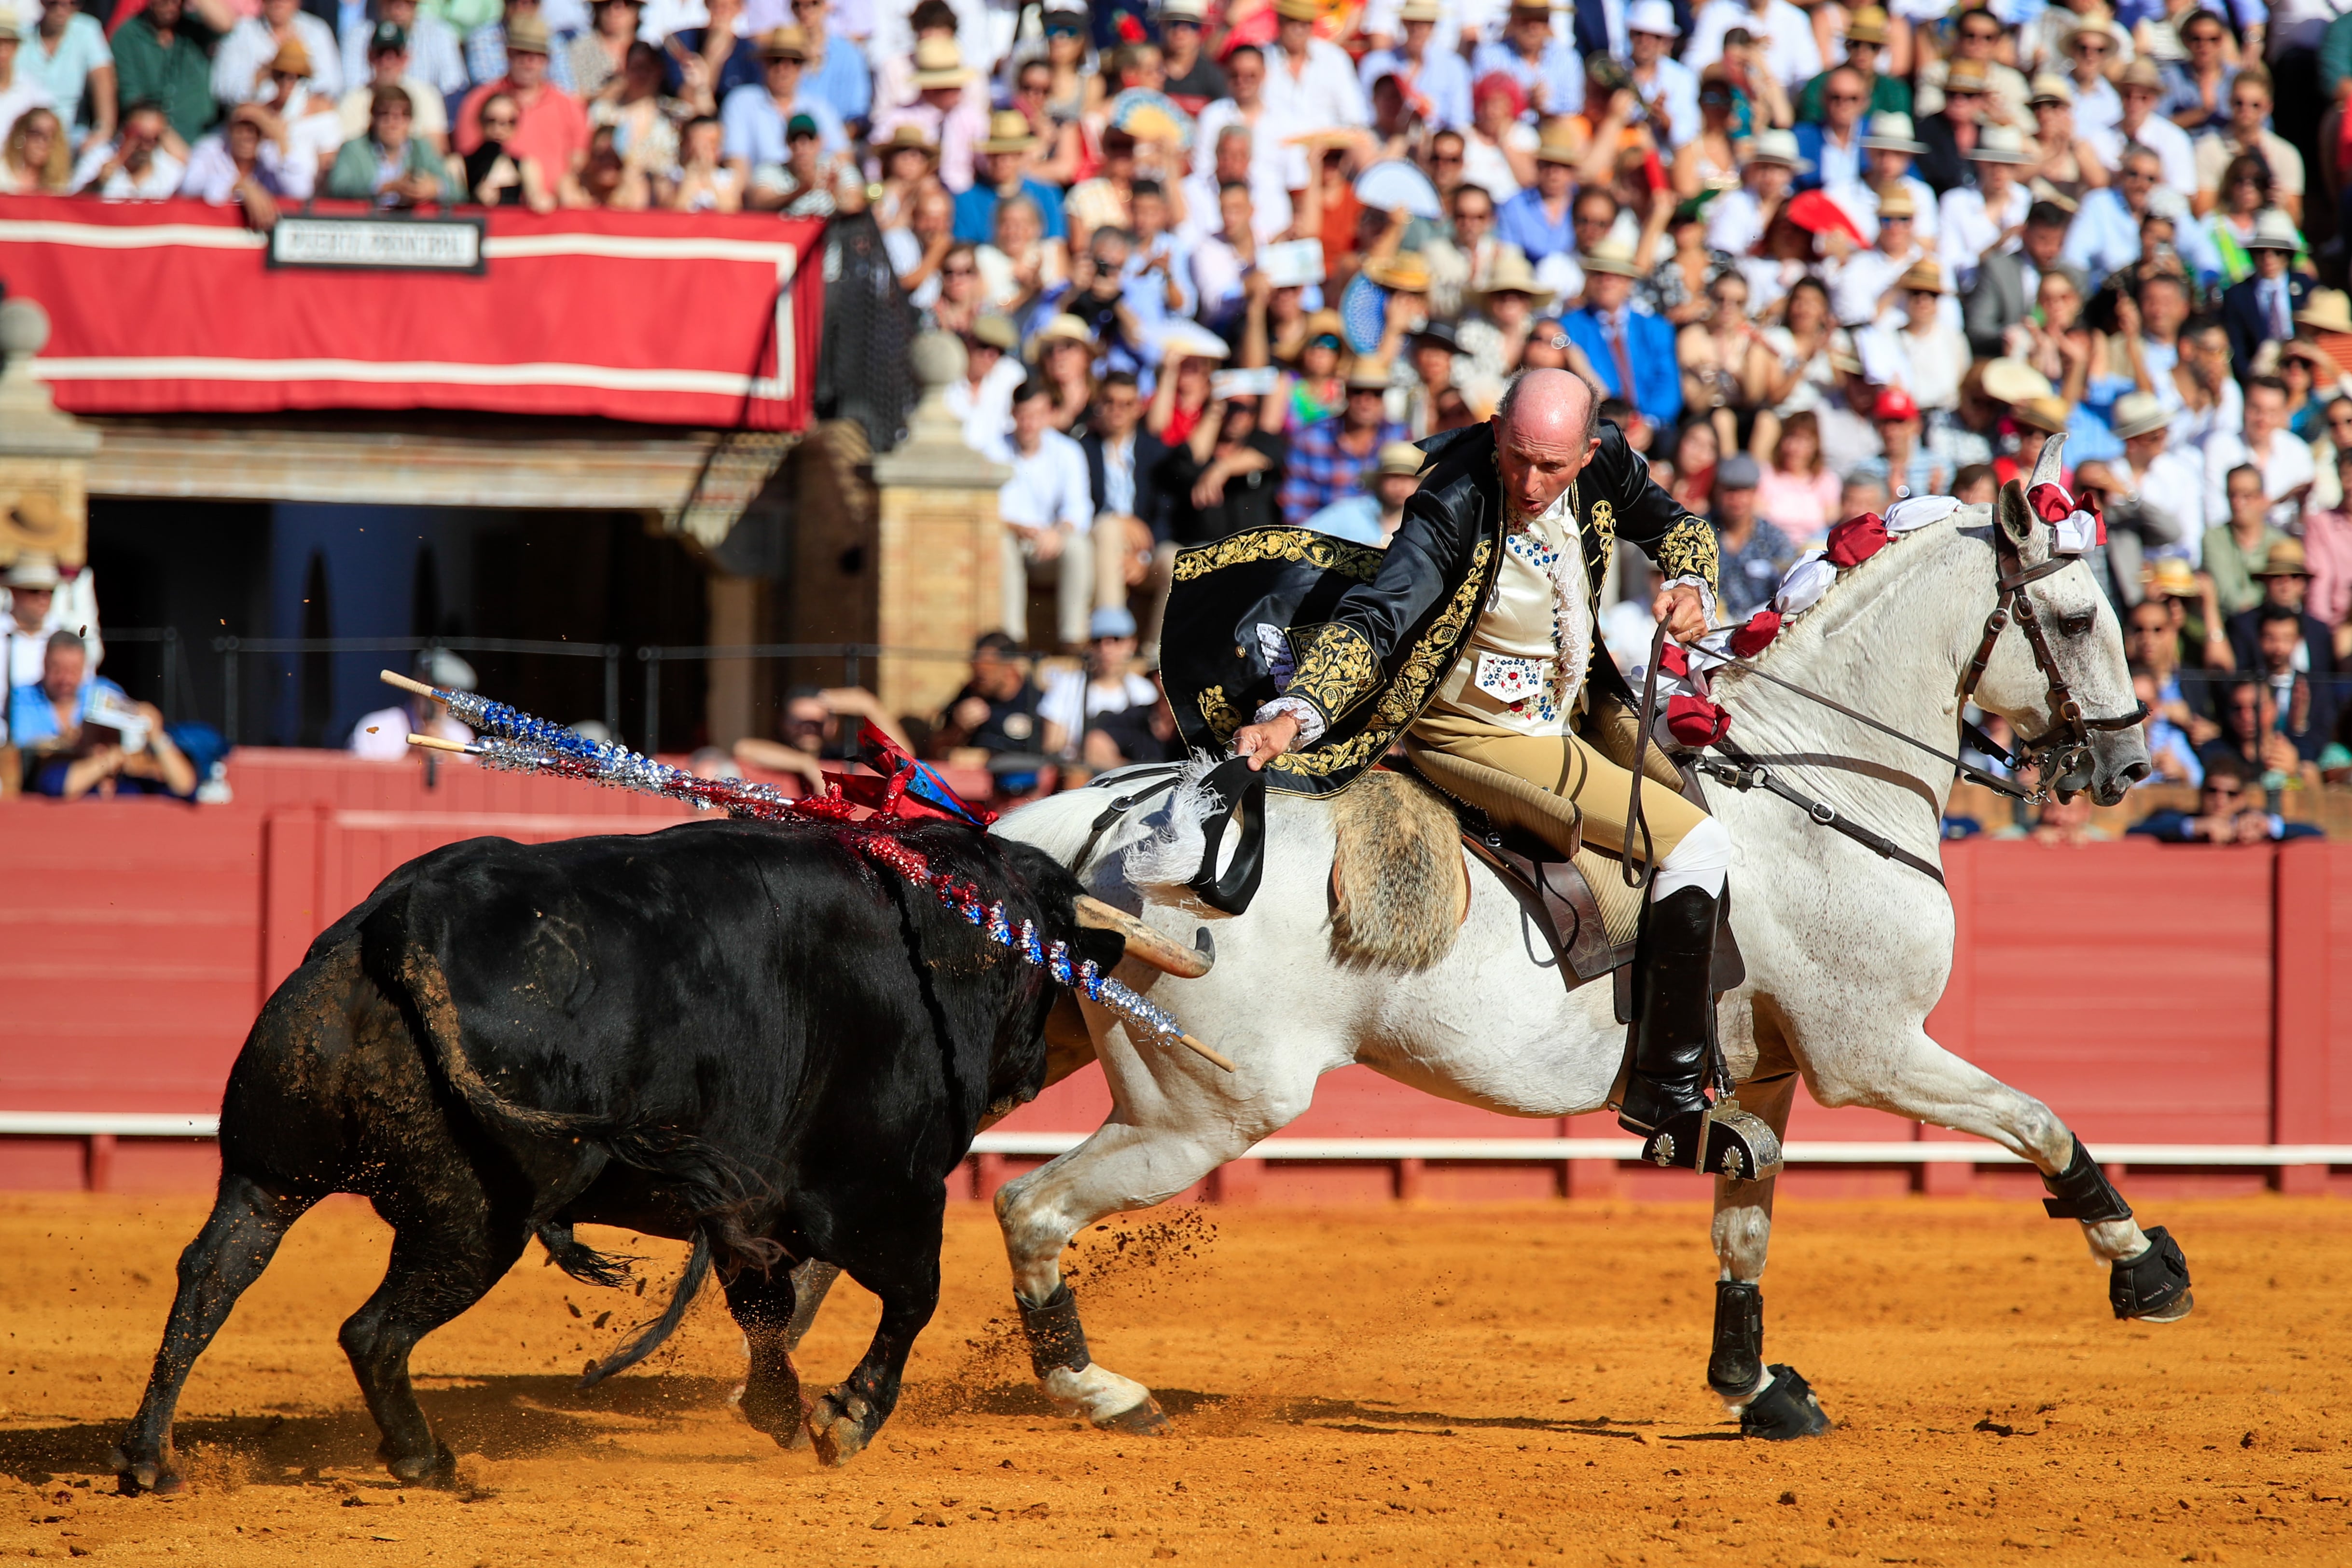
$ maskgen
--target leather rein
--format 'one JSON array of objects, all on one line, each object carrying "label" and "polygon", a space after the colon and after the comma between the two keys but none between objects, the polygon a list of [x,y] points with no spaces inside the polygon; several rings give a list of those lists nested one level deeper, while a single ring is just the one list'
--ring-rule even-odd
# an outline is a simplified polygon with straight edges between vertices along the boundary
[{"label": "leather rein", "polygon": [[[2076,558],[2056,555],[2030,569],[1998,520],[1993,528],[1998,571],[1996,601],[1958,687],[1959,705],[1964,711],[1979,684],[2002,633],[2013,623],[2021,631],[2046,685],[2046,704],[2053,718],[2050,729],[2011,750],[1963,718],[1960,727],[1968,742],[2017,772],[2032,764],[2041,781],[2031,792],[1854,709],[1763,670],[1747,659],[1725,658],[1718,666],[1752,674],[1953,765],[1958,775],[2031,804],[2048,800],[2053,775],[2063,780],[2089,767],[2092,733],[2126,729],[2143,723],[2150,711],[2144,703],[2124,716],[2086,718],[2058,665],[2027,587],[2066,568]],[[1945,883],[1940,868],[1782,779],[1776,770],[1728,742],[1718,741],[1713,747],[1722,758],[1695,758],[1699,771],[1735,789],[1764,789],[1798,807],[1813,822]],[[1646,740],[1652,723],[1654,674],[1643,691],[1640,735]],[[2074,789],[2060,787],[2057,793],[2070,799]],[[1660,651],[1653,645],[1653,673]]]}]

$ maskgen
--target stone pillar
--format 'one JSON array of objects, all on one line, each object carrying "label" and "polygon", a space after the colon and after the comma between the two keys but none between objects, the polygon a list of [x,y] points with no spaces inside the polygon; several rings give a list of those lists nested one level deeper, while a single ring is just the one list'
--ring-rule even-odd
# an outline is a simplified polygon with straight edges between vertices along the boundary
[{"label": "stone pillar", "polygon": [[[1002,529],[995,496],[1010,471],[965,444],[960,422],[946,407],[944,392],[966,374],[966,354],[959,339],[933,331],[917,338],[910,359],[922,390],[907,440],[873,465],[878,494],[879,549],[877,640],[885,648],[967,652],[976,637],[1002,623]],[[875,689],[892,714],[937,712],[962,684],[966,673],[961,662],[884,656]]]},{"label": "stone pillar", "polygon": [[87,466],[100,444],[100,434],[56,409],[47,388],[33,375],[33,361],[49,337],[49,317],[37,302],[12,298],[0,306],[0,356],[5,356],[5,369],[0,369],[0,565],[8,564],[23,550],[46,550],[69,568],[86,563],[88,548]]}]

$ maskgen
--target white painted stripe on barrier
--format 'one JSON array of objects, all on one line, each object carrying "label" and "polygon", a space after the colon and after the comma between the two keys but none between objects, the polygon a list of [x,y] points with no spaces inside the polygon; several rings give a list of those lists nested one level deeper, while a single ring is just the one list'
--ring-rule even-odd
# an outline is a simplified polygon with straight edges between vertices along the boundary
[{"label": "white painted stripe on barrier", "polygon": [[[1568,1159],[1635,1160],[1640,1145],[1625,1138],[1285,1138],[1270,1139],[1253,1147],[1248,1157],[1286,1161],[1381,1162],[1410,1158],[1444,1162],[1547,1163]],[[2317,1165],[2352,1165],[2352,1145],[2175,1145],[2100,1144],[2095,1151],[2105,1165],[2263,1167]],[[0,1135],[216,1137],[219,1118],[207,1114],[0,1111]],[[1785,1152],[1791,1164],[1907,1165],[1941,1164],[2022,1164],[2016,1155],[1982,1142],[1850,1142],[1791,1140]],[[1030,1157],[1057,1155],[1077,1146],[1088,1134],[1078,1133],[983,1132],[974,1139],[971,1153]]]},{"label": "white painted stripe on barrier", "polygon": [[788,395],[789,388],[775,380],[730,371],[658,370],[547,362],[493,364],[445,361],[376,361],[344,359],[245,359],[192,356],[43,358],[34,361],[33,373],[43,382],[206,381],[238,382],[346,382],[369,384],[427,383],[472,386],[560,386],[614,392],[674,392],[774,400]]}]

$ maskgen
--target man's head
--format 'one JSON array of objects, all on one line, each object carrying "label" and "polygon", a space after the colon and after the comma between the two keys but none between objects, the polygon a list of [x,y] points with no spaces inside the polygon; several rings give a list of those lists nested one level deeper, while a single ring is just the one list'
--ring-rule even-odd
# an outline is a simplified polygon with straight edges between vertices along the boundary
[{"label": "man's head", "polygon": [[1959,57],[1979,61],[1990,61],[2006,29],[1990,9],[1973,7],[1960,13],[1956,29],[1957,50]]},{"label": "man's head", "polygon": [[1449,194],[1460,188],[1463,177],[1466,144],[1460,131],[1448,129],[1438,131],[1430,139],[1426,172],[1442,193]]},{"label": "man's head", "polygon": [[1572,228],[1577,247],[1580,251],[1590,252],[1607,237],[1617,219],[1621,205],[1615,195],[1603,186],[1589,185],[1578,193],[1572,207]]},{"label": "man's head", "polygon": [[134,150],[143,156],[149,154],[161,144],[168,128],[166,117],[160,104],[151,99],[143,99],[133,103],[123,111],[120,133],[121,146],[126,150]]},{"label": "man's head", "polygon": [[375,86],[371,99],[371,135],[379,145],[387,149],[405,147],[413,125],[414,107],[407,90],[395,82]]},{"label": "man's head", "polygon": [[1243,181],[1225,181],[1219,188],[1218,207],[1223,234],[1238,238],[1250,234],[1253,211],[1253,204],[1248,185]]},{"label": "man's head", "polygon": [[2053,202],[2036,201],[2029,210],[2022,235],[2022,248],[2039,271],[2049,272],[2058,261],[2072,221],[2063,208]]},{"label": "man's head", "polygon": [[2160,340],[2177,335],[2189,312],[2189,295],[2183,280],[2171,273],[2154,273],[2141,279],[2137,297],[2147,334]]},{"label": "man's head", "polygon": [[2132,664],[2145,666],[2160,676],[2168,674],[2178,661],[2178,639],[2169,610],[2160,602],[2147,599],[2131,608],[2126,621],[2126,654]]},{"label": "man's head", "polygon": [[1013,638],[1001,632],[986,632],[976,641],[970,664],[970,685],[974,693],[992,703],[1005,701],[1019,694],[1025,678]]},{"label": "man's head", "polygon": [[1314,0],[1276,0],[1276,43],[1294,60],[1307,53],[1313,36],[1313,26],[1318,10]]},{"label": "man's head", "polygon": [[2306,608],[2310,579],[2304,545],[2291,538],[2272,546],[2263,563],[2253,572],[2263,585],[2265,606],[2284,609],[2299,616]]},{"label": "man's head", "polygon": [[1096,396],[1095,427],[1103,436],[1113,441],[1123,440],[1137,428],[1143,406],[1136,376],[1126,370],[1113,370],[1103,378]]},{"label": "man's head", "polygon": [[1496,211],[1493,198],[1484,187],[1465,183],[1454,188],[1452,207],[1457,244],[1465,250],[1485,238],[1493,231]]},{"label": "man's head", "polygon": [[1255,110],[1260,102],[1266,73],[1263,52],[1254,46],[1244,45],[1233,49],[1223,64],[1230,95],[1237,106],[1244,110]]},{"label": "man's head", "polygon": [[[2208,817],[2233,817],[2251,806],[2248,768],[2239,758],[2228,756],[2217,756],[2207,763],[2200,795],[2199,814]],[[2250,687],[2233,688],[2233,697],[2242,691],[2250,706],[2259,711],[2259,693]]]},{"label": "man's head", "polygon": [[2086,87],[2104,75],[2107,65],[2116,53],[2116,40],[2105,21],[2081,26],[2066,38],[2065,48],[2077,83]]},{"label": "man's head", "polygon": [[1847,517],[1871,514],[1883,514],[1888,503],[1886,486],[1874,476],[1860,476],[1846,479],[1840,491],[1839,516]]},{"label": "man's head", "polygon": [[2161,159],[2156,152],[2136,144],[2123,155],[2117,176],[2117,183],[2127,209],[2136,214],[2147,212],[2148,203],[2161,178]]},{"label": "man's head", "polygon": [[2294,672],[2295,653],[2302,642],[2301,612],[2295,608],[2281,603],[2265,603],[2260,610],[2257,629],[2257,649],[2264,674],[2273,676],[2288,675]]},{"label": "man's head", "polygon": [[45,695],[54,703],[64,703],[73,699],[81,688],[87,667],[87,651],[79,637],[70,631],[59,630],[50,635],[44,652],[42,685]]},{"label": "man's head", "polygon": [[1537,155],[1536,180],[1537,189],[1546,202],[1556,202],[1566,196],[1575,183],[1575,170],[1572,160],[1565,147],[1546,144],[1538,147]]},{"label": "man's head", "polygon": [[532,13],[509,16],[506,25],[508,62],[508,78],[513,87],[527,93],[545,84],[549,71],[548,51],[550,43],[547,26]]},{"label": "man's head", "polygon": [[[145,12],[152,26],[162,31],[171,31],[176,28],[184,13],[184,0],[150,0]],[[415,0],[406,0],[412,6]]]},{"label": "man's head", "polygon": [[1646,70],[1670,53],[1680,32],[1671,5],[1659,0],[1636,0],[1626,7],[1626,28],[1631,56],[1635,67]]},{"label": "man's head", "polygon": [[2164,82],[2153,61],[2142,57],[2126,68],[2118,83],[2118,92],[2123,110],[2122,124],[2135,133],[2154,111],[2165,90]]},{"label": "man's head", "polygon": [[2352,396],[2338,396],[2326,404],[2325,415],[2328,434],[2336,455],[2336,460],[2340,470],[2352,461]]},{"label": "man's head", "polygon": [[1215,141],[1213,159],[1214,177],[1220,185],[1232,183],[1246,184],[1250,175],[1252,157],[1252,137],[1246,127],[1234,122],[1221,130]]},{"label": "man's head", "polygon": [[1600,445],[1594,428],[1599,393],[1588,382],[1566,370],[1530,370],[1521,374],[1506,391],[1492,418],[1503,495],[1507,504],[1523,516],[1538,516],[1549,507],[1577,477]]},{"label": "man's head", "polygon": [[2251,531],[2261,527],[2267,511],[2267,502],[2262,471],[2253,465],[2242,464],[2230,470],[2225,480],[2225,490],[2232,525]]},{"label": "man's head", "polygon": [[807,50],[796,26],[779,26],[761,38],[760,48],[763,82],[775,102],[789,106],[794,99]]},{"label": "man's head", "polygon": [[1531,57],[1541,53],[1550,36],[1550,12],[1548,5],[1518,3],[1515,0],[1508,13],[1505,26],[1506,38],[1514,49],[1523,56]]},{"label": "man's head", "polygon": [[1713,489],[1713,519],[1719,529],[1742,534],[1755,520],[1757,490],[1761,479],[1760,465],[1746,453],[1736,452],[1717,464]]},{"label": "man's head", "polygon": [[1780,131],[1765,131],[1755,138],[1751,154],[1742,172],[1748,190],[1762,204],[1775,204],[1787,194],[1794,177],[1798,152],[1793,134]]},{"label": "man's head", "polygon": [[1042,376],[1034,376],[1021,384],[1014,396],[1012,411],[1013,432],[1016,442],[1024,451],[1034,449],[1049,425],[1053,411],[1054,393],[1051,384]]},{"label": "man's head", "polygon": [[1850,66],[1843,66],[1830,72],[1824,86],[1822,98],[1823,119],[1843,143],[1859,123],[1871,98],[1871,86],[1861,72]]},{"label": "man's head", "polygon": [[2269,438],[2282,429],[2285,423],[2288,395],[2284,382],[2275,376],[2255,377],[2246,387],[2244,393],[2244,434],[2249,444],[2266,447]]},{"label": "man's head", "polygon": [[299,0],[262,0],[262,16],[274,31],[283,32],[299,9]]},{"label": "man's head", "polygon": [[2231,83],[2229,99],[2229,122],[2231,135],[2244,147],[2261,146],[2260,136],[2271,113],[2274,98],[2269,71],[2257,64],[2243,67]]},{"label": "man's head", "polygon": [[1423,454],[1409,442],[1397,442],[1383,446],[1378,455],[1372,487],[1384,513],[1398,512],[1418,489]]},{"label": "man's head", "polygon": [[407,32],[396,24],[385,22],[378,25],[372,36],[368,56],[373,85],[396,84],[408,72],[409,45]]}]

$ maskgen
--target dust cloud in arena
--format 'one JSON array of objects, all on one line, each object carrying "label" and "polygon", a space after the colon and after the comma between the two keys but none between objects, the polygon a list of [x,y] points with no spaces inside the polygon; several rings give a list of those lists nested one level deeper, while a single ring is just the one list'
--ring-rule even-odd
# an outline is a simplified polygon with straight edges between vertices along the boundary
[{"label": "dust cloud in arena", "polygon": [[[2352,1560],[2352,1315],[2341,1208],[2322,1199],[2150,1205],[2184,1242],[2196,1268],[2197,1314],[2173,1327],[2115,1323],[2077,1231],[2020,1202],[1801,1203],[1784,1207],[1766,1284],[1769,1358],[1798,1366],[1839,1425],[1827,1437],[1787,1446],[1742,1442],[1702,1385],[1714,1277],[1703,1210],[1685,1206],[1163,1212],[1087,1233],[1071,1258],[1097,1359],[1151,1384],[1178,1422],[1168,1439],[1108,1438],[1057,1417],[1029,1385],[994,1226],[976,1205],[950,1211],[942,1306],[914,1356],[906,1401],[872,1451],[838,1471],[772,1446],[730,1408],[742,1352],[714,1291],[651,1364],[583,1396],[573,1378],[657,1301],[683,1249],[604,1233],[647,1260],[645,1298],[584,1288],[528,1257],[487,1301],[424,1343],[414,1358],[425,1407],[462,1463],[456,1490],[399,1490],[383,1471],[334,1331],[379,1281],[390,1233],[362,1205],[337,1199],[305,1218],[194,1372],[177,1432],[191,1486],[178,1499],[118,1498],[105,1457],[136,1404],[200,1203],[107,1197],[0,1198],[0,1555],[142,1563],[1181,1563],[1420,1562],[1433,1563],[2341,1562]],[[799,1358],[811,1381],[841,1376],[872,1329],[875,1303],[845,1282]]]}]

